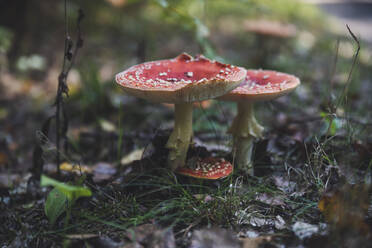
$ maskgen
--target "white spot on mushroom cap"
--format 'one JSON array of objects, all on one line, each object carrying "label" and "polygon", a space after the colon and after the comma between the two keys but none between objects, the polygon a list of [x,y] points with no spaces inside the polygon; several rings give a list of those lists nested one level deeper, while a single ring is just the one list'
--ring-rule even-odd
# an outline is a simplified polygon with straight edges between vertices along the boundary
[{"label": "white spot on mushroom cap", "polygon": [[193,77],[193,72],[191,71],[187,72],[186,71],[186,76],[189,77]]}]

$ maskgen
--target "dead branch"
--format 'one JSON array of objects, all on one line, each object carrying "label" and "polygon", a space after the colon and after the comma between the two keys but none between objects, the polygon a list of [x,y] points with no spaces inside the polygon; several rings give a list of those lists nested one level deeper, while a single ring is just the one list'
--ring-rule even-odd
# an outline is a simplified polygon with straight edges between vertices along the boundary
[{"label": "dead branch", "polygon": [[[62,67],[61,71],[58,77],[58,83],[57,92],[54,104],[56,108],[55,114],[47,119],[43,124],[41,132],[46,138],[48,136],[51,119],[55,118],[56,126],[56,155],[57,173],[60,174],[59,163],[60,165],[60,149],[61,139],[63,139],[65,153],[67,150],[67,140],[68,122],[69,122],[63,99],[68,96],[68,89],[67,80],[69,73],[73,66],[74,66],[79,49],[83,47],[83,40],[81,30],[81,23],[84,17],[83,9],[79,9],[76,27],[77,29],[77,36],[75,42],[72,39],[69,34],[68,28],[67,9],[67,0],[64,0],[64,15],[65,29],[64,52]],[[33,155],[33,170],[36,178],[40,178],[44,166],[42,145],[44,144],[44,140],[39,140],[35,147]]]}]

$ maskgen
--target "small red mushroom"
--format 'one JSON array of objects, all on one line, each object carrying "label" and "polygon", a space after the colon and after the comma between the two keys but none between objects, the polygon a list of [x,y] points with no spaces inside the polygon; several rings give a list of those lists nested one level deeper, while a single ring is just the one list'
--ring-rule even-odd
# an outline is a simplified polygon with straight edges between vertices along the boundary
[{"label": "small red mushroom", "polygon": [[247,70],[247,75],[245,80],[240,86],[218,99],[220,100],[237,102],[238,113],[228,131],[233,135],[234,141],[235,164],[239,167],[248,169],[249,173],[253,175],[253,168],[251,160],[252,147],[253,139],[262,137],[263,127],[259,125],[254,116],[253,105],[255,101],[268,101],[291,92],[300,84],[300,80],[296,77],[285,73],[267,70]]},{"label": "small red mushroom", "polygon": [[184,166],[189,145],[192,134],[192,103],[217,97],[227,93],[238,86],[244,79],[247,71],[243,68],[210,60],[201,55],[194,58],[187,54],[183,53],[175,58],[171,59],[148,62],[130,67],[130,68],[116,75],[116,82],[123,87],[123,90],[129,94],[155,102],[170,103],[175,103],[175,125],[166,146],[170,150],[168,158],[168,165],[172,170]]},{"label": "small red mushroom", "polygon": [[209,157],[204,159],[198,159],[192,168],[189,166],[181,167],[177,168],[175,172],[182,175],[197,178],[204,179],[208,179],[212,180],[219,179],[226,177],[233,172],[233,167],[231,163],[222,158],[217,158]]}]

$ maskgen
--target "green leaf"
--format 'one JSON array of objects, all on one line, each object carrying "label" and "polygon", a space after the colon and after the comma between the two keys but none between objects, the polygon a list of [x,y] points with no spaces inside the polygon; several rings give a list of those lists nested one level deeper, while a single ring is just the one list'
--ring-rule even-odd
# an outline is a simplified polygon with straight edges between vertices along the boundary
[{"label": "green leaf", "polygon": [[325,124],[326,124],[323,132],[321,133],[325,134],[325,132],[329,131],[329,135],[335,135],[338,129],[339,130],[342,126],[342,120],[338,118],[336,117],[338,116],[333,116],[333,119],[331,115],[325,112],[321,112],[320,115],[324,118]]},{"label": "green leaf", "polygon": [[45,213],[48,218],[51,225],[55,225],[54,224],[57,219],[62,213],[66,211],[68,202],[66,195],[59,191],[58,188],[54,188],[48,195],[47,199],[46,200],[44,209]]},{"label": "green leaf", "polygon": [[42,174],[41,179],[41,183],[40,181],[41,186],[53,186],[58,189],[61,193],[65,194],[65,195],[71,203],[75,201],[77,199],[81,197],[88,197],[92,195],[92,194],[89,188],[84,187],[80,186],[74,186],[63,183],[48,177]]}]

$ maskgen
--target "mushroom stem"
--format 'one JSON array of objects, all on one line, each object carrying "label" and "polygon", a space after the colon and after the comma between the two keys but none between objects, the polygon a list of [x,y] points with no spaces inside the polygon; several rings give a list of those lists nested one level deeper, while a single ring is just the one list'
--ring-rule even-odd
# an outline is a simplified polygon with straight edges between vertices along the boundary
[{"label": "mushroom stem", "polygon": [[193,108],[192,103],[184,103],[180,104],[175,104],[175,125],[166,145],[169,150],[168,161],[168,166],[174,171],[176,168],[184,166],[186,161],[187,153],[192,135],[192,114]]},{"label": "mushroom stem", "polygon": [[238,102],[237,105],[238,112],[236,117],[234,119],[230,128],[228,132],[232,134],[234,138],[234,142],[233,153],[235,155],[234,160],[235,164],[237,168],[243,168],[247,169],[250,174],[253,175],[253,167],[251,158],[252,152],[253,142],[254,138],[258,138],[262,137],[262,133],[264,128],[259,124],[255,118],[253,108],[253,102]]}]

